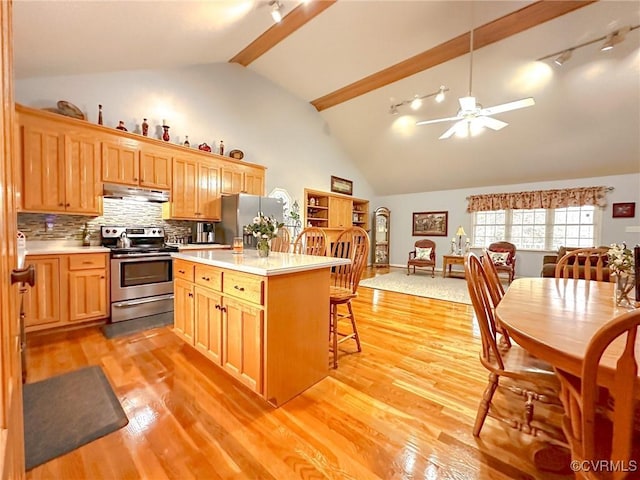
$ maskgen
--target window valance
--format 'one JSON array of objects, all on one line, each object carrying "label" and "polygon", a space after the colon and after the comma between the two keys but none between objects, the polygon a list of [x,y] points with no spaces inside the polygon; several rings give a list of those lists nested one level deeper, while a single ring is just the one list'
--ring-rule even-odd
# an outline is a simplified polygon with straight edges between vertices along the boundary
[{"label": "window valance", "polygon": [[468,212],[501,210],[512,209],[561,208],[571,206],[579,206],[590,205],[602,207],[606,205],[605,197],[608,187],[600,186],[596,187],[586,187],[535,191],[474,195],[468,197]]}]

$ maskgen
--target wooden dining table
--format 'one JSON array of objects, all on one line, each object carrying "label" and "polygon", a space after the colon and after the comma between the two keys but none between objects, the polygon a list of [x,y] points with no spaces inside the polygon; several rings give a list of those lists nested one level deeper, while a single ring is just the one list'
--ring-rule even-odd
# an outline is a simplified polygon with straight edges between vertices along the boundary
[{"label": "wooden dining table", "polygon": [[[506,329],[513,340],[533,355],[549,363],[554,367],[579,377],[581,376],[583,359],[589,342],[597,330],[612,319],[629,311],[627,308],[617,307],[614,300],[615,283],[567,279],[543,278],[520,278],[512,282],[496,310],[496,317]],[[608,388],[612,383],[612,376],[615,365],[624,347],[623,339],[617,339],[605,352],[601,360],[598,384]],[[640,339],[636,344],[636,358],[640,358]]]}]

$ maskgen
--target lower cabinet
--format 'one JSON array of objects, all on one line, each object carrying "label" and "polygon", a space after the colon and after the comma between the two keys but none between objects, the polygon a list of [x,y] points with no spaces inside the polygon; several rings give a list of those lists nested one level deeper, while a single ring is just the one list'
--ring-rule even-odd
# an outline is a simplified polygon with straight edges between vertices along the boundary
[{"label": "lower cabinet", "polygon": [[[174,331],[180,337],[252,390],[259,394],[263,393],[263,347],[264,309],[262,305],[263,282],[261,277],[228,272],[224,269],[175,260],[174,270],[176,277],[174,281],[175,304],[174,313]],[[247,294],[251,294],[249,302],[245,298]],[[225,292],[228,287],[232,293]],[[234,298],[234,294],[241,298]],[[257,289],[259,294],[255,295]]]},{"label": "lower cabinet", "polygon": [[108,288],[107,275],[108,254],[103,253],[83,254],[27,256],[26,264],[34,264],[36,271],[36,283],[33,288],[29,288],[25,297],[25,327],[27,332],[68,325],[75,323],[106,318],[108,317]]}]

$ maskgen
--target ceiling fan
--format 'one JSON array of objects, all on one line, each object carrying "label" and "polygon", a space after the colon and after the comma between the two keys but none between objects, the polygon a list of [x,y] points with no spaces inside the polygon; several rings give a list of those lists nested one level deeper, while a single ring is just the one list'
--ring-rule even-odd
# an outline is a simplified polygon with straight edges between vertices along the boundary
[{"label": "ceiling fan", "polygon": [[474,30],[472,28],[470,32],[470,57],[469,80],[469,92],[468,96],[459,98],[460,108],[455,116],[430,120],[418,121],[415,125],[422,125],[452,121],[457,122],[441,135],[438,139],[446,139],[455,134],[462,136],[474,135],[485,127],[498,131],[509,124],[503,121],[490,117],[492,115],[535,105],[534,99],[530,97],[490,107],[484,108],[478,103],[472,93],[473,49]]}]

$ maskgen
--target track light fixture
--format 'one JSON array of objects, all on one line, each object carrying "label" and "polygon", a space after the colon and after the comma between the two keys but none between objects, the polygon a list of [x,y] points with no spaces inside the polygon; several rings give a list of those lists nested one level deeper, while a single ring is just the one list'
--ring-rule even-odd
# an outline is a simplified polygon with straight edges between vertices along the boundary
[{"label": "track light fixture", "polygon": [[274,21],[274,22],[279,23],[282,19],[282,3],[278,0],[271,0],[268,4],[272,7],[271,11],[271,15]]},{"label": "track light fixture", "polygon": [[570,59],[574,50],[596,43],[605,41],[600,50],[603,51],[611,50],[616,45],[624,41],[626,34],[640,27],[640,25],[636,25],[634,26],[626,26],[614,31],[607,35],[599,37],[594,39],[545,56],[536,60],[541,61],[552,58],[554,59],[554,63],[560,66]]},{"label": "track light fixture", "polygon": [[554,63],[558,65],[559,66],[563,65],[565,62],[571,58],[573,50],[569,49],[570,50],[566,50],[559,55],[559,56],[554,59]]},{"label": "track light fixture", "polygon": [[424,99],[432,97],[435,97],[435,101],[439,103],[443,101],[445,97],[445,93],[450,90],[443,85],[439,87],[438,91],[422,95],[416,94],[412,99],[404,100],[395,104],[392,98],[392,105],[390,106],[389,113],[392,115],[396,115],[399,113],[398,108],[405,105],[409,105],[412,110],[417,110],[421,108]]}]

